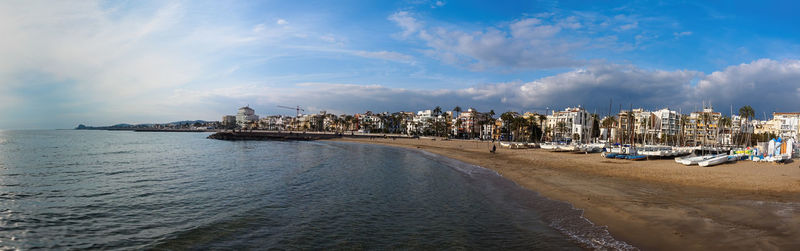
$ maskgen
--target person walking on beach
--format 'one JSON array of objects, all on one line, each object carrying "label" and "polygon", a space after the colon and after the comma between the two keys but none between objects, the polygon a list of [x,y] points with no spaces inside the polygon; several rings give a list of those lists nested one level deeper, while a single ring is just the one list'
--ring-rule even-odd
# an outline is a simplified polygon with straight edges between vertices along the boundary
[{"label": "person walking on beach", "polygon": [[493,144],[492,148],[490,152],[493,153],[497,152],[496,151],[496,145]]}]

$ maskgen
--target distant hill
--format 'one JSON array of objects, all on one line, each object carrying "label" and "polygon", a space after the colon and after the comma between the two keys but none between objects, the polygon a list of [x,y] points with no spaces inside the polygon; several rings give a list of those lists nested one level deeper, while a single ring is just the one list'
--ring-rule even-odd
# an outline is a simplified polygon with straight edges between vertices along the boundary
[{"label": "distant hill", "polygon": [[[110,126],[87,126],[83,124],[80,124],[73,129],[80,130],[131,130],[143,128],[151,128],[158,124],[130,124],[123,123]],[[161,124],[157,125],[173,126],[192,125],[198,123],[203,124],[212,123],[216,121],[194,120],[186,120],[182,121],[178,121]]]}]

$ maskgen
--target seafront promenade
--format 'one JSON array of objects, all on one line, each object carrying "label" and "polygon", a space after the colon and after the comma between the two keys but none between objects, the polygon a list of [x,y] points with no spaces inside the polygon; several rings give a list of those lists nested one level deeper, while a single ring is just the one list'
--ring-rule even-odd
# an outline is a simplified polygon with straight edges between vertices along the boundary
[{"label": "seafront promenade", "polygon": [[398,135],[376,134],[348,133],[350,134],[323,132],[283,131],[237,131],[223,131],[217,132],[208,136],[209,139],[228,140],[276,140],[280,141],[289,140],[299,140],[303,141],[310,140],[320,140],[340,138],[352,138],[357,139],[361,138],[370,139],[378,138],[393,139],[410,139],[410,136]]}]

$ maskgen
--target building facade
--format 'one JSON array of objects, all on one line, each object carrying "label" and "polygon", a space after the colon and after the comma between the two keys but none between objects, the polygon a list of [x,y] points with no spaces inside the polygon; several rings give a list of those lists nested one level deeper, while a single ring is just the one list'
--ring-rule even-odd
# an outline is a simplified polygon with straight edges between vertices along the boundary
[{"label": "building facade", "polygon": [[586,138],[589,134],[592,127],[593,122],[590,115],[586,110],[579,106],[577,107],[568,107],[561,111],[553,111],[552,114],[547,117],[547,126],[556,140],[568,140],[579,141]]},{"label": "building facade", "polygon": [[241,128],[247,127],[249,125],[257,121],[258,121],[258,116],[256,115],[254,110],[248,106],[238,108],[238,112],[235,117],[236,117],[236,124]]}]

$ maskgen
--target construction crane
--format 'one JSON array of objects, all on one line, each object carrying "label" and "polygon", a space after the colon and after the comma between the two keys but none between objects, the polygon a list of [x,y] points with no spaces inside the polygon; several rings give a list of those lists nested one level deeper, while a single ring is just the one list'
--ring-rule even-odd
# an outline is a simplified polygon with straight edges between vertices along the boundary
[{"label": "construction crane", "polygon": [[299,117],[301,113],[299,112],[304,111],[299,105],[295,107],[291,107],[278,105],[277,107],[282,108],[296,110],[296,116]]}]

